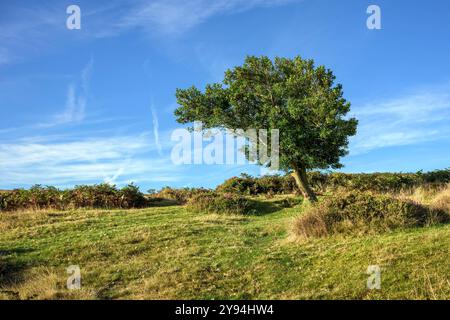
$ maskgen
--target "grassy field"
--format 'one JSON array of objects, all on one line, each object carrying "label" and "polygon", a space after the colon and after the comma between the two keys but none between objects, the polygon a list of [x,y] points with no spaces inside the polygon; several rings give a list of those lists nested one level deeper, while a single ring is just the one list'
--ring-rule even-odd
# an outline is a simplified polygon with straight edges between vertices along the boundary
[{"label": "grassy field", "polygon": [[[91,210],[0,213],[0,298],[5,299],[280,299],[450,299],[450,225],[398,231],[394,233],[361,237],[346,237],[338,236],[301,242],[294,239],[291,232],[294,218],[301,214],[303,207],[283,208],[273,200],[264,200],[256,214],[249,216],[223,216],[190,212],[180,205],[134,210]],[[77,264],[81,268],[82,290],[66,290],[66,267]],[[379,265],[381,269],[381,290],[368,290],[366,269],[370,265]]]}]

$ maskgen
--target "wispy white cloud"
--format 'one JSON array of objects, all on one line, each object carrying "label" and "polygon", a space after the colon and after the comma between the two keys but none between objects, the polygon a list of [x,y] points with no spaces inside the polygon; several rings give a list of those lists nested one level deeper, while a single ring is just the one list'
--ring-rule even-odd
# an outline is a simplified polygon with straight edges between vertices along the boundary
[{"label": "wispy white cloud", "polygon": [[[23,60],[25,56],[39,54],[39,52],[45,51],[56,43],[55,37],[61,38],[60,30],[64,30],[61,23],[61,14],[57,7],[46,6],[41,3],[35,5],[31,3],[25,5],[2,7],[2,18],[0,22],[0,39],[3,49],[0,48],[0,63],[9,63]],[[53,38],[53,42],[48,40]]]},{"label": "wispy white cloud", "polygon": [[73,41],[88,41],[100,38],[117,36],[131,29],[137,28],[154,35],[162,36],[183,34],[194,27],[220,15],[229,15],[247,11],[256,8],[280,6],[293,2],[303,1],[301,0],[158,0],[149,1],[139,0],[125,2],[116,0],[110,0],[107,4],[90,1],[78,1],[82,11],[83,28],[76,32],[71,32],[69,38],[64,21],[65,10],[61,10],[61,6],[53,6],[38,4],[27,4],[27,6],[11,6],[5,17],[0,23],[0,42],[2,46],[0,50],[0,65],[8,63],[26,60],[31,57],[51,51],[60,46],[64,46]]},{"label": "wispy white cloud", "polygon": [[152,115],[153,132],[156,146],[157,146],[157,149],[160,156],[162,155],[162,147],[159,136],[159,122],[156,110],[154,106],[153,101],[150,106]]},{"label": "wispy white cloud", "polygon": [[90,60],[87,64],[82,70],[81,73],[81,86],[83,91],[85,95],[87,95],[89,91],[89,86],[93,68],[94,62],[94,60],[92,56]]},{"label": "wispy white cloud", "polygon": [[53,142],[47,143],[41,139],[41,142],[31,143],[26,142],[13,144],[0,144],[0,166],[5,167],[13,167],[45,163],[53,165],[61,163],[71,162],[75,161],[79,162],[101,160],[106,160],[123,159],[125,155],[133,151],[139,151],[150,146],[144,137],[134,136],[125,136],[127,137],[89,139],[72,142]]},{"label": "wispy white cloud", "polygon": [[41,139],[37,142],[18,141],[18,142],[0,144],[0,173],[3,182],[9,186],[14,185],[29,185],[37,183],[60,185],[71,185],[79,183],[117,182],[120,176],[123,181],[173,181],[177,179],[176,173],[177,169],[168,159],[155,159],[151,156],[155,150],[155,146],[149,142],[149,134],[145,134],[106,138],[102,137],[66,142]]},{"label": "wispy white cloud", "polygon": [[81,75],[80,88],[78,93],[77,88],[74,83],[69,84],[67,90],[67,96],[64,111],[61,113],[54,115],[52,121],[45,123],[37,125],[40,127],[48,127],[75,122],[81,122],[85,117],[85,113],[89,91],[89,84],[92,71],[93,67],[93,60],[92,57],[88,64],[81,70]]},{"label": "wispy white cloud", "polygon": [[64,124],[74,122],[78,122],[83,120],[85,116],[86,100],[84,96],[76,96],[76,90],[75,85],[69,84],[67,92],[67,96],[64,113],[59,114],[55,115],[54,119],[55,121],[49,125]]},{"label": "wispy white cloud", "polygon": [[213,1],[207,0],[158,0],[150,2],[144,0],[138,5],[132,8],[129,13],[124,16],[119,24],[121,28],[139,27],[154,32],[165,34],[180,34],[198,25],[215,16],[243,12],[258,7],[267,7],[283,5],[297,0],[217,0]]},{"label": "wispy white cloud", "polygon": [[450,94],[449,86],[442,86],[440,87],[417,91],[398,97],[382,101],[376,101],[365,105],[355,109],[355,116],[360,120],[357,136],[352,139],[352,143],[350,149],[353,155],[380,148],[415,144],[445,138],[450,136]]},{"label": "wispy white cloud", "polygon": [[0,48],[0,65],[9,63],[12,59],[6,49],[2,48]]}]

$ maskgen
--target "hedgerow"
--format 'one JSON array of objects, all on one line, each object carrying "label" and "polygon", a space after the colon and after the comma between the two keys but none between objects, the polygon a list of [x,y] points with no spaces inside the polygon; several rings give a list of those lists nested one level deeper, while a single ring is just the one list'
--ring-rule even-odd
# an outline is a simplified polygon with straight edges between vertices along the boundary
[{"label": "hedgerow", "polygon": [[[442,185],[450,182],[450,169],[445,169],[425,173],[421,172],[413,173],[384,173],[356,174],[338,173],[308,172],[308,180],[316,192],[323,192],[343,188],[347,190],[387,192],[395,192],[423,185]],[[244,174],[239,177],[234,177],[227,180],[216,188],[217,192],[229,192],[247,195],[270,194],[288,194],[296,192],[295,182],[293,178],[289,175],[282,176],[278,175],[270,176],[265,176],[258,178]]]},{"label": "hedgerow", "polygon": [[187,204],[187,208],[196,211],[200,211],[210,213],[227,214],[231,214],[244,215],[248,213],[252,210],[252,204],[250,200],[242,196],[235,194],[227,193],[229,194],[221,194],[214,192],[209,192],[207,193],[202,193],[195,195],[191,198],[189,200]]},{"label": "hedgerow", "polygon": [[[159,200],[164,199],[174,200],[179,204],[185,204],[194,196],[211,192],[211,190],[200,188],[189,188],[177,189],[166,187],[148,197],[144,196],[136,186],[132,184],[121,189],[107,184],[99,184],[94,186],[81,185],[72,189],[62,190],[49,186],[36,185],[28,189],[17,189],[10,191],[0,191],[0,210],[42,209],[99,208],[138,208],[153,205]],[[315,191],[321,193],[328,191],[334,192],[340,189],[359,191],[371,191],[383,193],[391,193],[415,188],[419,186],[438,187],[450,182],[450,169],[429,172],[405,173],[383,173],[359,174],[308,172],[308,178]],[[272,196],[278,194],[291,194],[297,192],[294,179],[289,175],[262,176],[258,178],[244,174],[239,177],[230,178],[216,188],[216,192],[220,194],[255,195],[263,194]]]},{"label": "hedgerow", "polygon": [[79,208],[103,208],[107,209],[118,208],[141,208],[149,205],[153,202],[144,196],[133,183],[120,189],[113,185],[105,184],[99,184],[90,186],[84,185],[77,186],[72,189],[61,190],[51,186],[46,186],[36,185],[27,190],[25,189],[17,189],[10,191],[2,191],[0,194],[0,210],[4,211],[23,210],[29,209],[33,210],[48,209],[56,209],[61,210]]}]

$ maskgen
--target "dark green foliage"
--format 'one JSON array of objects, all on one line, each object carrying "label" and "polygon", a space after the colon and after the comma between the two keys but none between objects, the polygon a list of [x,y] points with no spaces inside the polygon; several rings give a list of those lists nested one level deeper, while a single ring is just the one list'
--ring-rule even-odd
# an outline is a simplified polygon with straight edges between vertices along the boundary
[{"label": "dark green foliage", "polygon": [[120,206],[122,207],[129,208],[133,207],[134,208],[140,208],[145,207],[148,203],[148,199],[146,199],[137,186],[133,184],[129,184],[121,189],[119,192],[121,198],[121,202]]},{"label": "dark green foliage", "polygon": [[[415,173],[382,173],[360,174],[332,173],[308,172],[308,180],[316,192],[332,191],[342,188],[350,190],[386,192],[396,192],[424,185],[442,185],[450,182],[450,169],[445,169],[425,173],[421,172]],[[216,188],[218,192],[234,192],[247,195],[270,194],[289,194],[296,191],[295,182],[291,175],[279,176],[265,176],[258,178],[247,175],[243,175],[240,177],[234,177],[227,180]]]},{"label": "dark green foliage", "polygon": [[430,172],[424,173],[421,171],[418,172],[417,175],[420,176],[423,181],[427,183],[438,183],[436,184],[445,183],[450,183],[450,168],[446,169],[440,170],[435,170]]},{"label": "dark green foliage", "polygon": [[7,203],[7,196],[6,198],[7,193],[2,191],[0,191],[0,212],[2,209],[3,211],[5,207],[6,209]]},{"label": "dark green foliage", "polygon": [[424,173],[420,172],[416,173],[382,173],[360,174],[331,173],[327,174],[317,173],[310,173],[309,178],[316,189],[324,191],[330,189],[344,188],[350,190],[386,192],[395,192],[420,186],[434,184],[442,185],[450,182],[450,169],[445,169]]},{"label": "dark green foliage", "polygon": [[223,83],[208,84],[203,92],[194,87],[183,90],[178,89],[176,95],[179,107],[175,112],[178,122],[185,123],[202,120],[204,128],[219,127],[233,129],[263,128],[280,130],[280,162],[282,169],[289,170],[293,169],[292,164],[309,169],[318,168],[340,167],[339,158],[347,153],[348,136],[355,135],[357,122],[354,118],[344,119],[350,108],[350,104],[344,99],[342,86],[335,83],[335,77],[331,71],[323,66],[315,66],[314,61],[295,57],[294,59],[276,58],[272,61],[267,57],[248,56],[245,60],[244,64],[226,71]]},{"label": "dark green foliage", "polygon": [[368,192],[361,192],[355,191],[349,192],[337,193],[324,199],[322,202],[312,207],[296,221],[295,229],[298,235],[305,237],[320,237],[335,234],[363,234],[387,232],[395,229],[402,228],[430,226],[436,224],[449,222],[450,216],[446,212],[426,207],[412,201],[399,199],[384,195],[379,195]]},{"label": "dark green foliage", "polygon": [[56,209],[61,210],[79,208],[140,208],[149,205],[150,203],[139,190],[137,186],[131,184],[121,189],[119,189],[112,185],[106,184],[100,184],[91,186],[76,186],[74,189],[62,190],[50,186],[44,187],[40,185],[35,185],[28,190],[22,189],[7,191],[0,193],[0,209],[6,211],[25,209],[39,210],[40,209]]},{"label": "dark green foliage", "polygon": [[[315,202],[316,198],[309,186],[305,174],[307,170],[318,169],[334,169],[342,167],[339,159],[347,154],[348,137],[356,134],[357,120],[346,116],[350,110],[350,104],[343,96],[343,86],[335,82],[335,77],[332,71],[322,66],[316,66],[313,60],[303,59],[298,56],[292,59],[276,57],[273,61],[267,57],[248,56],[242,66],[238,66],[226,71],[222,83],[208,84],[203,91],[193,87],[186,89],[177,89],[176,95],[179,106],[175,111],[177,121],[184,124],[201,120],[204,129],[213,128],[242,129],[265,129],[269,132],[273,129],[279,130],[279,161],[280,169],[292,173],[298,178],[296,182],[299,188],[305,196]],[[266,159],[260,159],[254,154],[259,165],[270,165]],[[252,159],[250,155],[246,154],[247,158]]]},{"label": "dark green foliage", "polygon": [[192,210],[210,213],[227,214],[236,214],[241,215],[248,214],[252,209],[252,202],[248,199],[242,196],[235,194],[228,193],[224,194],[221,194],[213,192],[206,193],[201,193],[193,196],[188,202],[187,207]]},{"label": "dark green foliage", "polygon": [[227,180],[216,188],[216,192],[229,193],[236,193],[246,195],[271,194],[286,194],[293,193],[295,189],[295,180],[289,176],[281,176],[277,175],[271,176],[266,176],[259,178],[253,177],[249,175],[243,174],[239,177],[234,177]]}]

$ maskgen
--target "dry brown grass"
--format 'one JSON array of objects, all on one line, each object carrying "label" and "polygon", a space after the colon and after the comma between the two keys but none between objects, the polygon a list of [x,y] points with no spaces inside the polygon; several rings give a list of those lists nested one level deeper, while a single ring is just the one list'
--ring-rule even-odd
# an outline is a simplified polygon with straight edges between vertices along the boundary
[{"label": "dry brown grass", "polygon": [[406,190],[401,191],[395,195],[390,194],[388,195],[394,196],[401,199],[407,199],[423,205],[430,205],[436,197],[443,193],[449,192],[450,188],[450,184],[445,185],[433,185],[421,186]]},{"label": "dry brown grass", "polygon": [[450,184],[437,187],[419,187],[412,189],[408,191],[404,191],[396,195],[397,198],[411,200],[415,202],[420,204],[429,206],[434,209],[442,210],[450,214]]},{"label": "dry brown grass", "polygon": [[66,278],[65,274],[60,272],[59,274],[46,267],[37,267],[30,271],[24,279],[17,279],[17,283],[10,283],[5,286],[0,286],[0,299],[15,299],[28,300],[32,299],[41,300],[70,299],[94,299],[95,297],[94,292],[85,289],[75,290],[65,290]]},{"label": "dry brown grass", "polygon": [[432,205],[426,205],[416,199],[420,197],[430,197],[422,189],[411,193],[415,198],[402,195],[396,196],[367,192],[347,191],[331,195],[313,207],[306,210],[305,214],[299,217],[295,224],[295,233],[302,238],[316,238],[328,236],[334,234],[345,234],[360,235],[387,232],[400,228],[421,227],[426,227],[450,221],[450,217],[447,213],[450,202],[450,189],[444,192],[440,192],[432,201]]},{"label": "dry brown grass", "polygon": [[314,211],[308,214],[301,216],[296,222],[294,228],[296,234],[302,238],[317,238],[329,235],[326,224],[324,220],[320,214]]},{"label": "dry brown grass", "polygon": [[447,187],[436,194],[432,200],[430,204],[433,208],[435,208],[446,211],[450,214],[450,185],[447,185]]}]

